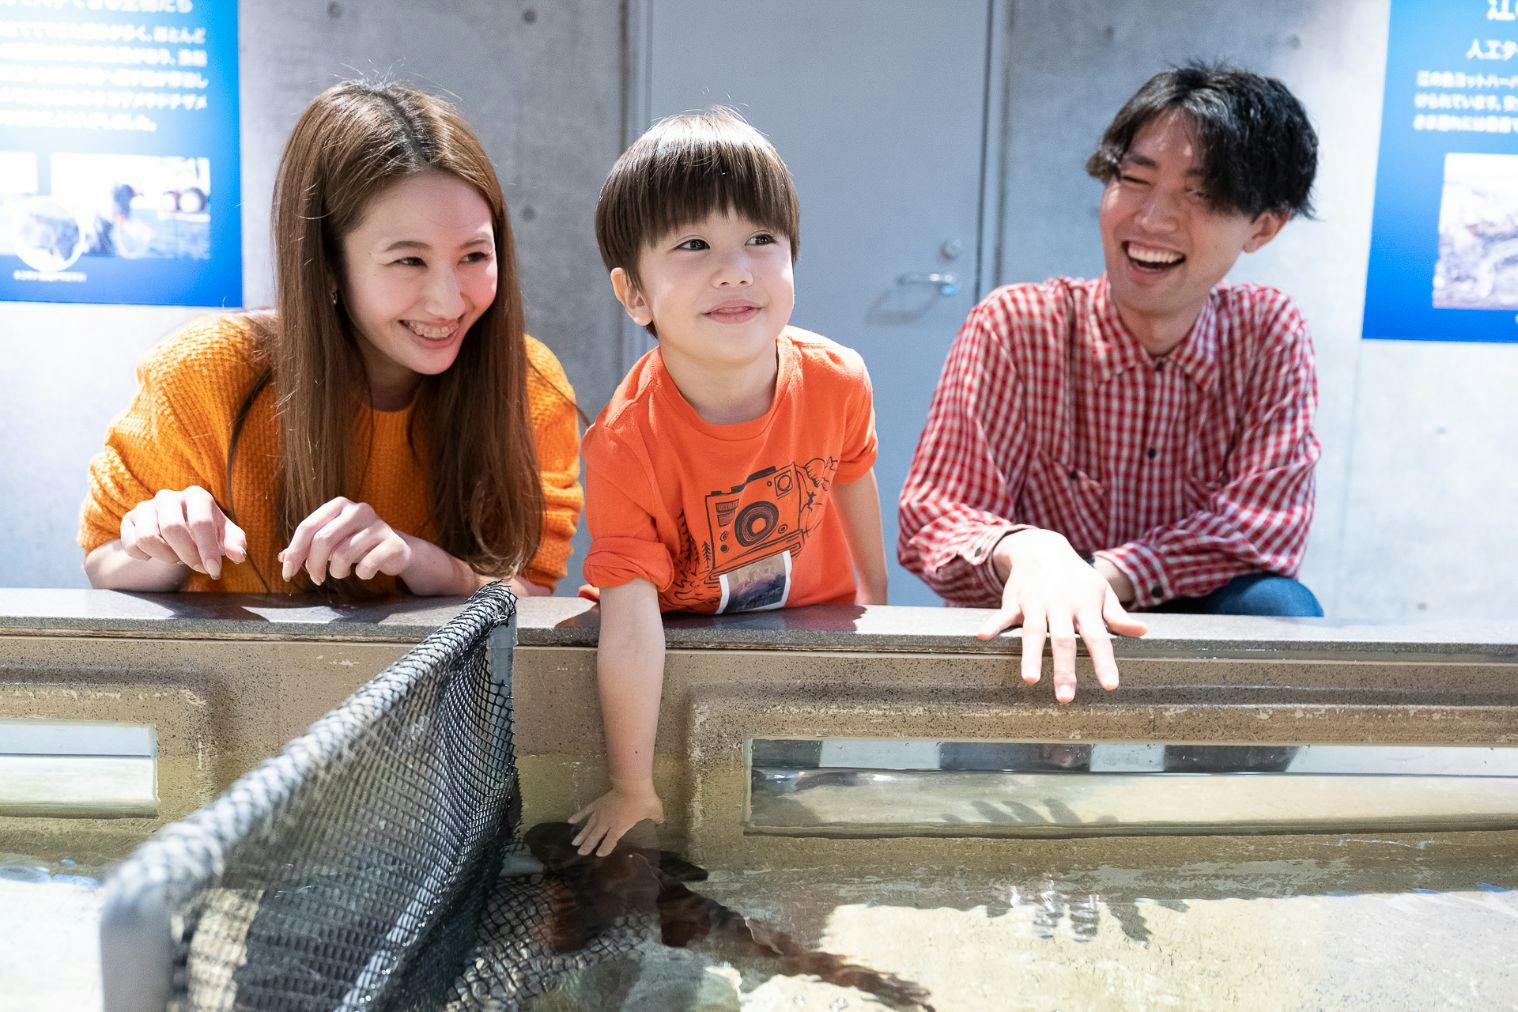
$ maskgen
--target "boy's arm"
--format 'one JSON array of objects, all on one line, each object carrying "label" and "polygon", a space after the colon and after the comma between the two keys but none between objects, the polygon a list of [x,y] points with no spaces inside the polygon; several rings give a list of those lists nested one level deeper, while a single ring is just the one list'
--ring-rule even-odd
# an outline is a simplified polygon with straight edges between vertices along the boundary
[{"label": "boy's arm", "polygon": [[628,829],[644,819],[663,822],[663,809],[653,784],[653,758],[662,689],[665,643],[657,589],[648,580],[634,579],[630,583],[600,590],[601,625],[597,651],[598,682],[605,733],[611,790],[574,815],[571,821],[584,824],[572,841],[582,855],[595,850],[600,857],[608,855]]},{"label": "boy's arm", "polygon": [[877,481],[872,468],[852,482],[835,484],[832,490],[833,499],[839,510],[844,532],[856,575],[857,587],[855,603],[860,605],[887,604],[887,576]]}]

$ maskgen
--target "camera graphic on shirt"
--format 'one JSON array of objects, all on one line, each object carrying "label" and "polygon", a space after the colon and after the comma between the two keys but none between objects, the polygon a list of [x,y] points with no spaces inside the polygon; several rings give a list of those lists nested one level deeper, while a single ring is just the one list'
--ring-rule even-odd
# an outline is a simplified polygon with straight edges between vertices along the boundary
[{"label": "camera graphic on shirt", "polygon": [[756,559],[799,548],[806,538],[801,523],[807,477],[804,471],[794,463],[755,472],[741,483],[726,491],[712,491],[705,498],[713,556],[712,575],[726,573]]}]

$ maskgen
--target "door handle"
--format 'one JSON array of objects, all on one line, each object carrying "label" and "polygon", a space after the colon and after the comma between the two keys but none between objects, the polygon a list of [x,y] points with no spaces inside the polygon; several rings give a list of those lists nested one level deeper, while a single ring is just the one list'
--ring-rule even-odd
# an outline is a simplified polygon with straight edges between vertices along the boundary
[{"label": "door handle", "polygon": [[959,278],[954,273],[906,273],[899,276],[896,282],[900,285],[927,285],[937,287],[939,295],[943,297],[951,297],[958,294],[960,290]]}]

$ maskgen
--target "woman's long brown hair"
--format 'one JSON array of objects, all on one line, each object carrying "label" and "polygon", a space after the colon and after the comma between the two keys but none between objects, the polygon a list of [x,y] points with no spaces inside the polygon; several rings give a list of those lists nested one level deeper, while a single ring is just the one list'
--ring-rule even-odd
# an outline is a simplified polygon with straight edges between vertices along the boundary
[{"label": "woman's long brown hair", "polygon": [[[342,238],[358,226],[373,197],[403,178],[426,171],[449,172],[476,188],[491,209],[498,274],[495,300],[471,327],[452,366],[440,375],[423,377],[413,401],[411,440],[428,466],[431,513],[438,545],[480,573],[507,575],[519,572],[534,555],[540,539],[543,496],[527,398],[528,364],[513,238],[501,185],[481,144],[452,105],[404,85],[344,82],[319,95],[300,117],[283,152],[274,189],[273,234],[277,275],[277,316],[263,331],[282,444],[281,472],[277,481],[278,511],[286,537],[319,506],[341,495],[356,499],[368,456],[354,453],[373,439],[367,430],[369,387],[354,328],[343,310]],[[340,593],[364,593],[352,577],[333,589]]]}]

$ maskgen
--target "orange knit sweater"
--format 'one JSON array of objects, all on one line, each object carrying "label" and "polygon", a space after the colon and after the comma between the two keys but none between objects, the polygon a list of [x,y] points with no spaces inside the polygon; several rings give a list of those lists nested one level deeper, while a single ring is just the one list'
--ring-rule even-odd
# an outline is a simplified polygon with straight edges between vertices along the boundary
[{"label": "orange knit sweater", "polygon": [[[130,407],[111,423],[104,449],[90,461],[89,492],[82,509],[79,543],[86,552],[118,538],[123,515],[161,490],[201,485],[226,509],[226,464],[233,417],[256,379],[253,324],[244,313],[200,318],[161,341],[138,366],[139,389]],[[558,360],[547,347],[530,337],[525,341],[530,364],[528,397],[542,477],[545,506],[540,547],[522,577],[550,588],[564,574],[582,502],[579,474],[579,434],[572,390]],[[250,561],[236,566],[225,560],[220,582],[192,572],[184,589],[235,592],[293,592],[295,588],[281,579],[277,555],[287,543],[277,517],[272,484],[280,451],[271,389],[264,390],[250,408],[239,441],[234,470],[235,514],[249,541]],[[414,454],[407,438],[410,408],[394,411],[371,410],[373,443],[361,484],[349,497],[369,503],[393,529],[429,540],[434,539],[425,466]]]}]

